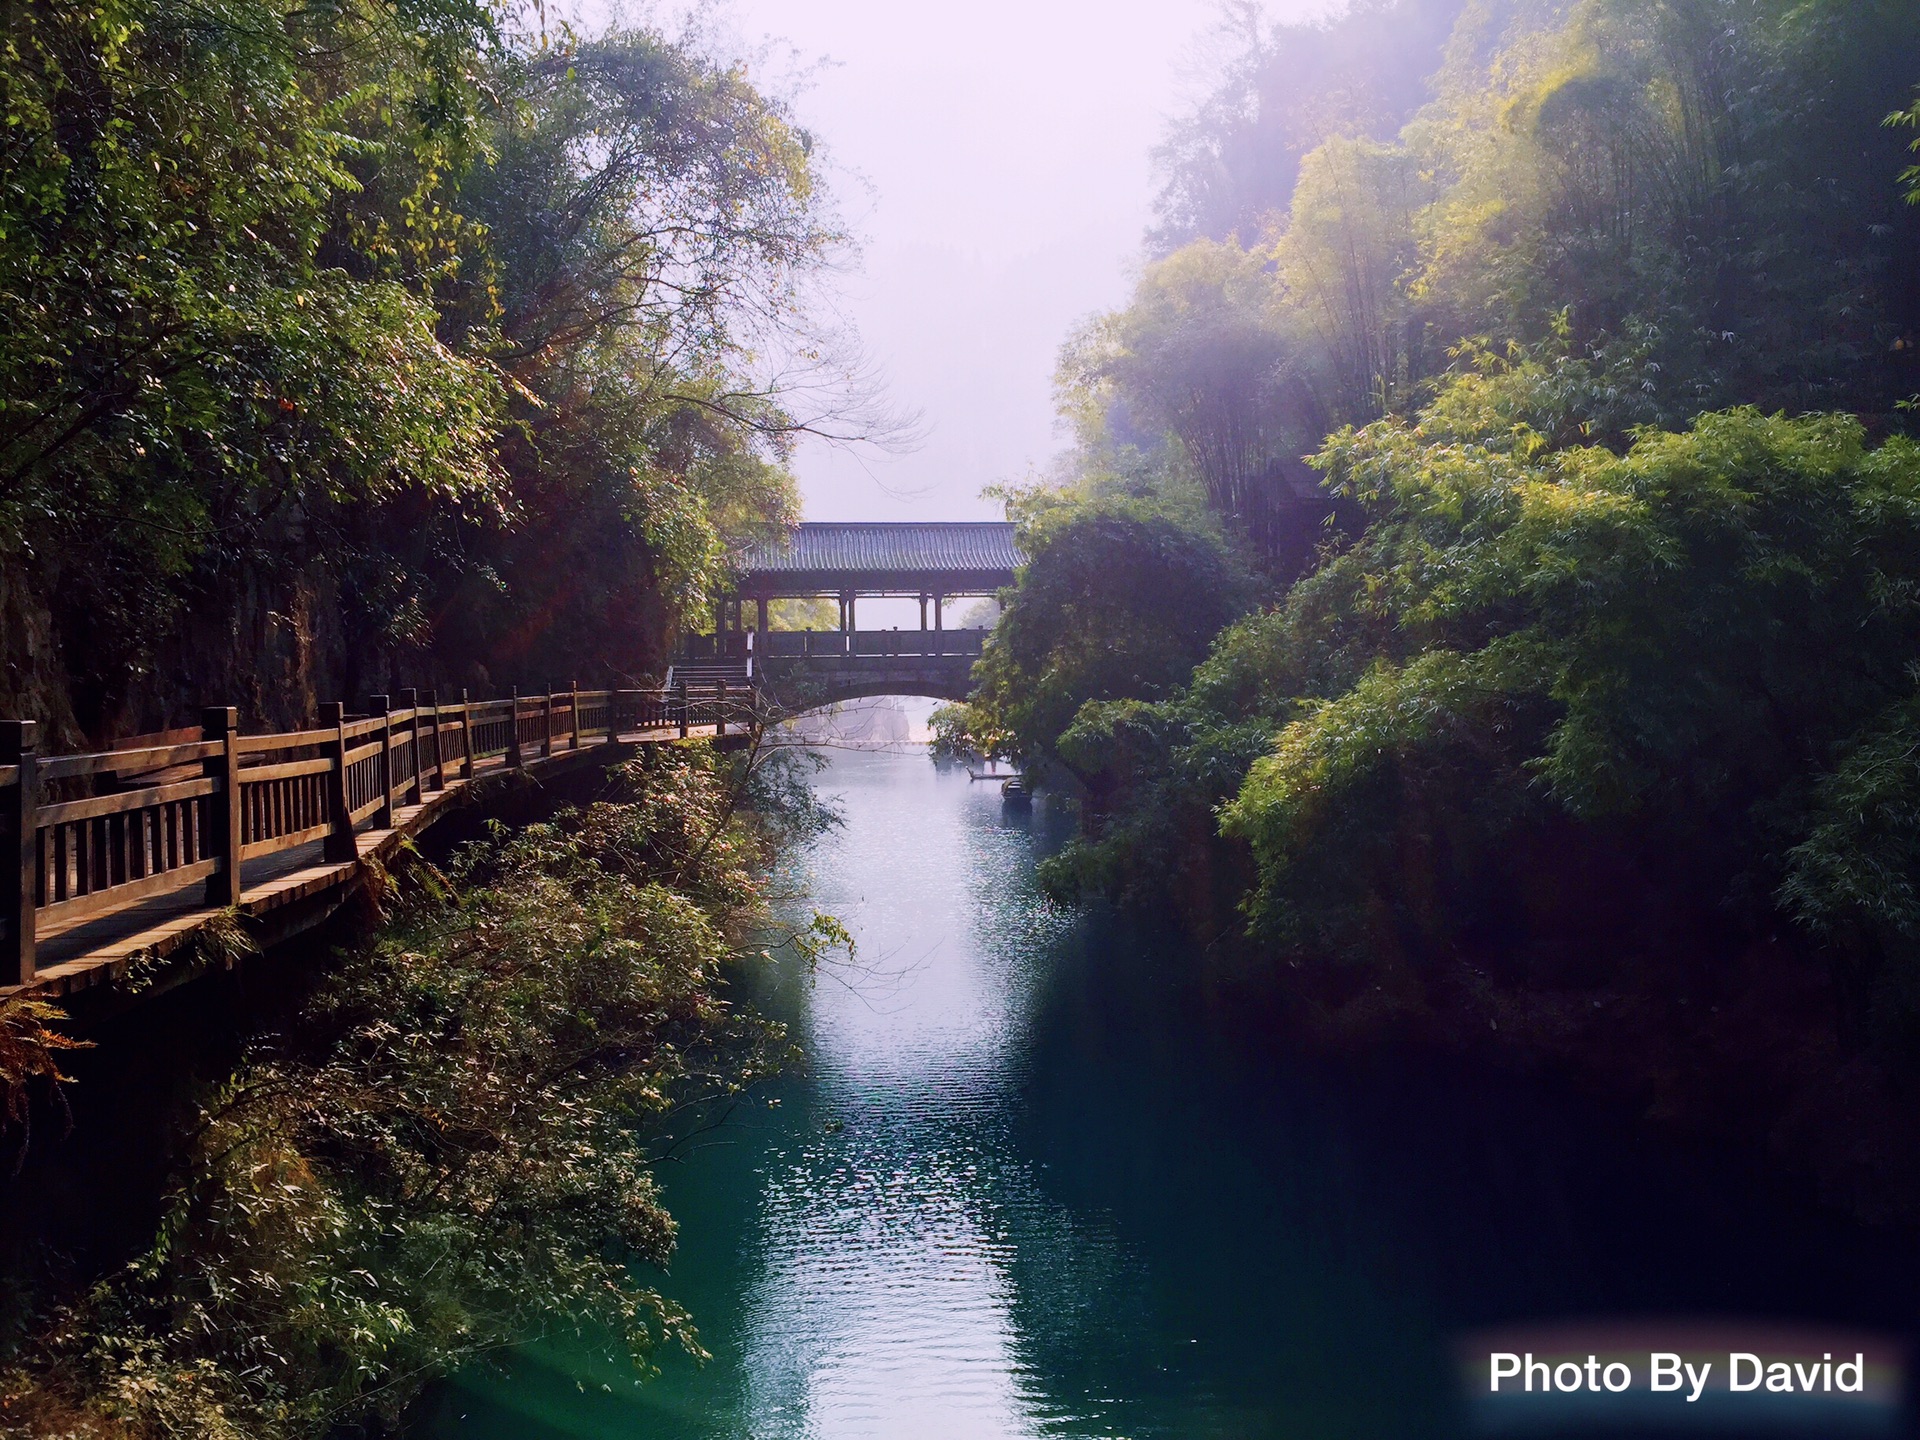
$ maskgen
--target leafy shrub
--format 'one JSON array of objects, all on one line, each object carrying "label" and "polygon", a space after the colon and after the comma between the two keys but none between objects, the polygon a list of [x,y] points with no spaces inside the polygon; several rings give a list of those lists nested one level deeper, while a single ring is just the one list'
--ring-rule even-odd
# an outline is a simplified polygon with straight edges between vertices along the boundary
[{"label": "leafy shrub", "polygon": [[1082,705],[1089,701],[1163,698],[1183,684],[1219,630],[1246,609],[1252,591],[1223,541],[1206,528],[1127,500],[1103,499],[1049,510],[1024,527],[1028,557],[975,672],[981,684],[972,706],[974,721],[1007,733],[1017,754],[1064,761],[1057,743]]},{"label": "leafy shrub", "polygon": [[[1420,901],[1410,851],[1440,846],[1458,878],[1528,865],[1527,827],[1576,821],[1588,836],[1626,827],[1647,883],[1692,886],[1702,902],[1765,924],[1788,850],[1808,832],[1811,798],[1879,720],[1911,697],[1910,657],[1920,633],[1920,446],[1897,438],[1874,450],[1855,420],[1830,416],[1792,420],[1743,410],[1700,416],[1686,433],[1643,432],[1624,455],[1590,445],[1555,448],[1524,424],[1497,430],[1456,394],[1417,423],[1386,422],[1335,437],[1321,458],[1335,480],[1379,516],[1364,542],[1328,567],[1353,579],[1386,629],[1351,628],[1345,661],[1356,676],[1285,724],[1224,815],[1227,832],[1250,844],[1261,874],[1251,910],[1279,934],[1366,943],[1379,929],[1361,918],[1449,904],[1432,890]],[[1813,906],[1810,862],[1801,864],[1799,905]],[[1423,932],[1457,933],[1443,914]],[[1315,657],[1292,653],[1296,672]]]},{"label": "leafy shrub", "polygon": [[[382,936],[331,974],[287,1041],[262,1046],[208,1102],[181,1181],[151,1249],[61,1317],[36,1357],[12,1378],[0,1425],[45,1434],[55,1417],[135,1436],[317,1437],[344,1425],[391,1426],[428,1380],[561,1326],[598,1338],[642,1367],[663,1342],[700,1353],[690,1319],[645,1278],[671,1256],[675,1232],[653,1175],[663,1143],[779,1065],[788,1051],[779,1028],[738,1011],[726,993],[737,945],[764,916],[759,828],[735,813],[734,780],[714,758],[647,758],[619,770],[611,799],[465,851],[444,877],[431,871]],[[845,933],[821,919],[809,936],[829,943]]]}]

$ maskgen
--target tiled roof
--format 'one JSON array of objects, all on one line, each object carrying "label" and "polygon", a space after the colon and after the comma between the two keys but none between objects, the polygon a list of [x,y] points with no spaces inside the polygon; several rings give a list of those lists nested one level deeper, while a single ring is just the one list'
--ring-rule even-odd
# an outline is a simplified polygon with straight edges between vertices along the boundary
[{"label": "tiled roof", "polygon": [[741,569],[748,575],[829,572],[842,575],[863,572],[1011,572],[1021,559],[1014,542],[1014,525],[1006,522],[870,522],[852,523],[812,522],[800,524],[782,543],[755,547],[740,558]]}]

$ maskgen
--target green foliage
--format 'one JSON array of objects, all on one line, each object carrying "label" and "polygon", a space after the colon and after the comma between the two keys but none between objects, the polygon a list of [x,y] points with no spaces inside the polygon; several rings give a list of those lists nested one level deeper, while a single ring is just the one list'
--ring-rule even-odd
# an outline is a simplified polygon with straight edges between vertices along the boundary
[{"label": "green foliage", "polygon": [[931,735],[930,750],[934,759],[963,760],[978,757],[993,759],[1003,758],[1012,753],[1012,736],[994,727],[984,709],[965,703],[949,703],[935,707],[928,718]]},{"label": "green foliage", "polygon": [[1254,239],[1289,206],[1304,156],[1332,134],[1388,139],[1430,97],[1429,76],[1434,74],[1465,0],[1357,0],[1318,21],[1269,25],[1249,2],[1222,7],[1222,36],[1232,47],[1218,82],[1192,112],[1176,120],[1154,155],[1164,183],[1156,205],[1160,221],[1151,240],[1161,254],[1194,240]]},{"label": "green foliage", "polygon": [[1023,527],[1023,546],[1028,557],[975,671],[980,687],[971,708],[973,721],[1009,735],[1013,754],[1066,761],[1058,742],[1081,706],[1091,700],[1156,699],[1184,683],[1217,631],[1248,604],[1252,589],[1223,542],[1212,532],[1138,502],[1109,499],[1041,511]]},{"label": "green foliage", "polygon": [[1920,264],[1920,232],[1888,183],[1900,155],[1882,120],[1920,71],[1920,13],[1906,5],[1825,0],[1472,0],[1466,3],[1358,3],[1323,26],[1262,32],[1247,14],[1245,52],[1165,151],[1170,249],[1150,263],[1129,305],[1084,327],[1063,352],[1062,391],[1084,453],[1096,463],[1122,450],[1199,477],[1220,520],[1283,582],[1311,559],[1325,513],[1302,463],[1333,429],[1420,410],[1468,354],[1553,351],[1589,365],[1593,403],[1575,418],[1612,444],[1634,422],[1681,427],[1698,411],[1747,404],[1798,411],[1836,407],[1889,416],[1912,390],[1917,316],[1907,276]]},{"label": "green foliage", "polygon": [[1401,138],[1410,156],[1445,182],[1423,224],[1422,257],[1407,286],[1424,319],[1448,341],[1481,333],[1534,344],[1565,314],[1576,351],[1635,336],[1661,366],[1658,389],[1669,425],[1700,409],[1733,403],[1885,409],[1892,397],[1880,361],[1906,300],[1889,277],[1911,261],[1916,237],[1887,192],[1888,147],[1876,124],[1920,60],[1920,22],[1907,7],[1844,4],[1750,5],[1727,0],[1587,0],[1548,22],[1510,29],[1489,64],[1450,63],[1438,100]]},{"label": "green foliage", "polygon": [[1154,701],[1087,704],[1062,731],[1056,748],[1086,787],[1088,824],[1045,873],[1059,893],[1103,893],[1217,927],[1238,902],[1264,941],[1296,955],[1428,959],[1470,945],[1483,960],[1514,944],[1584,950],[1643,914],[1665,914],[1699,951],[1726,949],[1796,918],[1897,1030],[1920,1012],[1912,959],[1920,924],[1914,889],[1913,662],[1920,626],[1920,446],[1899,437],[1874,446],[1857,420],[1832,415],[1790,419],[1747,409],[1701,415],[1685,431],[1627,430],[1636,395],[1587,359],[1496,361],[1482,351],[1415,417],[1338,433],[1319,457],[1332,485],[1371,519],[1363,537],[1294,586],[1280,606],[1226,628],[1185,687]]},{"label": "green foliage", "polygon": [[[225,666],[224,694],[255,686],[270,716],[297,721],[315,690],[353,694],[390,666],[477,683],[638,674],[654,664],[680,612],[698,608],[722,577],[727,547],[793,515],[785,447],[801,424],[753,372],[767,329],[797,325],[800,280],[838,241],[823,220],[804,135],[736,70],[644,29],[536,40],[474,0],[304,8],[270,0],[91,0],[69,6],[0,4],[0,329],[0,562],[21,579],[5,640],[9,707],[98,732],[178,721],[171,671]],[[267,675],[274,647],[290,651],[291,680]]]},{"label": "green foliage", "polygon": [[[486,295],[456,290],[462,322],[497,331],[492,353],[529,392],[514,409],[523,431],[504,451],[523,521],[481,541],[500,586],[472,592],[462,647],[481,657],[499,636],[544,629],[542,663],[581,672],[634,674],[659,654],[681,610],[697,609],[724,579],[728,550],[798,517],[784,453],[799,422],[745,369],[762,317],[797,315],[799,279],[837,240],[821,221],[804,136],[742,78],[646,31],[617,31],[543,51],[509,73],[515,89],[490,128],[492,160],[464,175],[456,200],[485,229],[489,265]],[[468,550],[473,532],[455,527],[446,548]]]},{"label": "green foliage", "polygon": [[[1413,834],[1443,845],[1461,882],[1525,860],[1526,824],[1568,820],[1601,830],[1629,823],[1648,864],[1700,884],[1713,901],[1762,925],[1788,849],[1806,831],[1809,788],[1853,746],[1859,727],[1909,691],[1908,659],[1919,636],[1920,447],[1899,439],[1872,450],[1856,421],[1831,417],[1790,420],[1746,410],[1701,416],[1686,433],[1643,433],[1624,456],[1598,447],[1553,448],[1526,426],[1501,435],[1466,395],[1453,395],[1417,425],[1391,421],[1335,437],[1321,458],[1336,482],[1379,516],[1364,542],[1327,568],[1355,577],[1369,610],[1344,661],[1358,673],[1284,725],[1223,816],[1227,832],[1249,843],[1261,874],[1251,909],[1274,933],[1322,946],[1368,944],[1379,915],[1450,903],[1408,893],[1407,848]],[[1444,933],[1448,917],[1425,914],[1421,925]]]},{"label": "green foliage", "polygon": [[1914,743],[1920,712],[1912,698],[1891,705],[1855,740],[1842,763],[1820,781],[1815,793],[1814,824],[1807,840],[1792,851],[1792,870],[1782,892],[1806,922],[1822,932],[1833,933],[1850,924],[1870,927],[1909,941],[1920,937],[1920,749]]},{"label": "green foliage", "polygon": [[55,1028],[68,1018],[60,1006],[26,995],[0,996],[0,1125],[10,1127],[30,1124],[35,1085],[56,1085],[68,1079],[60,1071],[60,1052],[86,1047],[87,1042],[78,1041]]},{"label": "green foliage", "polygon": [[[38,576],[70,643],[77,682],[100,685],[151,655],[150,635],[174,623],[208,559],[260,548],[287,510],[375,504],[410,490],[460,503],[492,494],[500,478],[489,447],[501,390],[491,371],[439,342],[434,309],[401,265],[364,253],[356,275],[336,241],[370,195],[356,173],[384,159],[387,189],[417,205],[433,183],[416,162],[424,152],[459,139],[405,102],[418,87],[458,99],[467,59],[492,42],[488,13],[455,0],[404,11],[346,6],[306,11],[247,0],[180,7],[111,0],[77,6],[9,5],[0,14],[7,44],[0,80],[7,125],[0,204],[0,325],[11,338],[0,364],[0,554]],[[376,73],[391,74],[393,104],[373,113],[355,87]]]},{"label": "green foliage", "polygon": [[[1876,875],[1904,864],[1898,807],[1847,820],[1843,797],[1893,783],[1884,763],[1852,776],[1846,755],[1911,691],[1906,441],[1870,448],[1866,433],[1901,432],[1915,349],[1911,286],[1920,237],[1891,184],[1920,57],[1920,11],[1879,0],[1473,0],[1457,5],[1357,3],[1319,27],[1263,31],[1251,15],[1216,92],[1170,136],[1159,250],[1126,309],[1093,321],[1062,352],[1061,394],[1080,446],[1068,473],[1123,476],[1132,494],[1198,481],[1219,524],[1279,582],[1312,563],[1278,607],[1229,626],[1185,686],[1065,690],[1040,666],[982,679],[1056,698],[1043,729],[1084,792],[1084,832],[1045,872],[1055,889],[1173,903],[1206,925],[1243,898],[1267,934],[1307,950],[1404,954],[1573,923],[1570,896],[1644,884],[1688,906],[1717,905],[1720,938],[1777,920],[1780,903],[1866,952],[1905,944],[1898,890],[1864,911]],[[1324,503],[1292,473],[1318,451]],[[1847,865],[1871,852],[1860,895],[1844,899]],[[1874,418],[1781,419],[1816,409],[1851,409]],[[1053,503],[1084,504],[1085,478]]]},{"label": "green foliage", "polygon": [[1892,704],[1852,738],[1839,763],[1816,783],[1806,837],[1788,853],[1788,872],[1779,892],[1786,909],[1822,942],[1839,963],[1840,978],[1860,992],[1856,1001],[1877,1011],[1880,1022],[1910,1047],[1920,1038],[1920,832],[1920,699],[1910,696]]},{"label": "green foliage", "polygon": [[[1890,128],[1920,129],[1920,101],[1910,107],[1890,113],[1884,123]],[[1900,182],[1905,188],[1906,198],[1909,204],[1920,205],[1920,165],[1907,167],[1900,175]],[[1920,153],[1920,140],[1915,140],[1910,147],[1915,153]]]},{"label": "green foliage", "polygon": [[973,732],[974,719],[971,707],[962,702],[937,705],[929,714],[930,752],[937,759],[963,758],[975,752],[976,748]]},{"label": "green foliage", "polygon": [[[384,936],[331,974],[287,1041],[264,1046],[208,1101],[184,1175],[150,1251],[92,1292],[9,1388],[29,1434],[59,1408],[135,1435],[318,1436],[395,1418],[432,1378],[558,1327],[571,1330],[640,1365],[663,1342],[700,1353],[688,1316],[648,1282],[673,1251],[674,1223],[662,1206],[653,1171],[666,1148],[785,1059],[780,1031],[737,1011],[726,995],[737,946],[764,920],[761,831],[735,812],[736,779],[718,759],[654,757],[624,767],[608,800],[470,850],[406,904]],[[846,940],[831,920],[804,930],[815,950]]]},{"label": "green foliage", "polygon": [[1328,415],[1301,369],[1311,353],[1288,329],[1286,312],[1272,303],[1271,281],[1262,258],[1233,245],[1198,241],[1147,268],[1127,309],[1095,319],[1064,347],[1055,385],[1063,408],[1075,421],[1082,450],[1112,466],[1191,468],[1215,514],[1286,579],[1305,564],[1317,513],[1304,507],[1302,491],[1312,494],[1312,477],[1299,458],[1326,432]]},{"label": "green foliage", "polygon": [[824,597],[794,599],[776,599],[771,602],[769,620],[773,630],[793,632],[809,630],[830,632],[838,629],[840,621],[835,601]]}]

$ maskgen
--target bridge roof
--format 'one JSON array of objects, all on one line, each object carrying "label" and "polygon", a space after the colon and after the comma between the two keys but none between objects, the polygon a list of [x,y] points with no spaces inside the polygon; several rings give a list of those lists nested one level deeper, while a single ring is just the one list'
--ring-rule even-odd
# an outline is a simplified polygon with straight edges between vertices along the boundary
[{"label": "bridge roof", "polygon": [[743,590],[782,589],[811,582],[854,588],[871,583],[892,588],[904,583],[987,585],[994,588],[1009,583],[1021,557],[1015,545],[1013,524],[1004,522],[806,522],[771,544],[754,547],[740,558]]}]

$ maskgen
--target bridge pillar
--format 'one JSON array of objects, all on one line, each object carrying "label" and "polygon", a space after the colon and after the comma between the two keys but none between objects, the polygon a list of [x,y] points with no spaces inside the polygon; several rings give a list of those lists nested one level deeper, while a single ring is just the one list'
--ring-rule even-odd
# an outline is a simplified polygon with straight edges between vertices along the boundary
[{"label": "bridge pillar", "polygon": [[401,793],[410,803],[418,804],[422,801],[421,768],[422,755],[419,716],[420,698],[416,688],[403,688],[398,693],[400,708],[412,713],[408,723],[411,738],[408,773]]},{"label": "bridge pillar", "polygon": [[382,723],[375,733],[379,747],[376,771],[380,786],[381,805],[373,814],[373,829],[392,829],[394,821],[394,805],[393,800],[394,780],[391,739],[392,728],[390,695],[379,694],[368,697],[368,711],[370,716],[379,718]]},{"label": "bridge pillar", "polygon": [[[36,974],[36,907],[39,892],[36,806],[39,788],[36,770],[38,759],[38,722],[17,720],[0,722],[0,761],[16,767],[15,783],[6,794],[8,872],[0,881],[0,915],[7,923],[6,950],[0,953],[0,984],[31,984]],[[49,877],[49,900],[54,895]]]},{"label": "bridge pillar", "polygon": [[944,596],[942,592],[935,591],[933,597],[934,628],[936,632],[943,630],[943,616]]},{"label": "bridge pillar", "polygon": [[769,601],[766,596],[757,597],[757,633],[764,635],[769,631]]},{"label": "bridge pillar", "polygon": [[919,608],[920,628],[923,632],[928,629],[928,595],[924,592],[919,595]]},{"label": "bridge pillar", "polygon": [[344,863],[357,859],[357,846],[354,835],[347,760],[346,709],[344,703],[322,702],[319,712],[320,724],[335,733],[326,747],[332,767],[326,776],[329,832],[323,842],[323,857],[331,863]]},{"label": "bridge pillar", "polygon": [[[432,788],[437,791],[445,790],[445,766],[443,752],[443,737],[441,727],[441,708],[438,701],[437,690],[428,690],[421,693],[421,704],[430,717],[432,747]],[[418,717],[416,723],[416,735],[420,734]]]},{"label": "bridge pillar", "polygon": [[241,851],[245,840],[243,820],[239,756],[237,745],[237,707],[210,707],[202,712],[202,739],[222,741],[222,752],[203,760],[203,775],[217,784],[208,808],[213,856],[221,861],[221,868],[207,878],[205,902],[216,907],[238,906],[242,898]]}]

